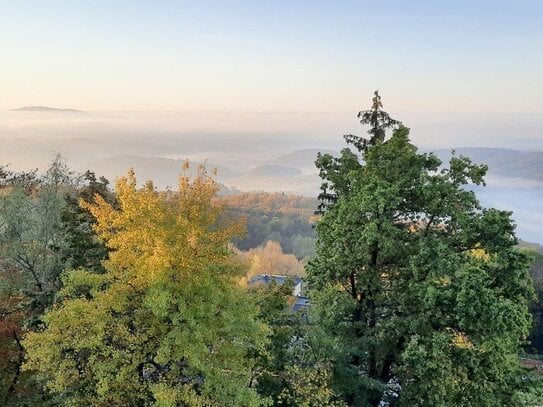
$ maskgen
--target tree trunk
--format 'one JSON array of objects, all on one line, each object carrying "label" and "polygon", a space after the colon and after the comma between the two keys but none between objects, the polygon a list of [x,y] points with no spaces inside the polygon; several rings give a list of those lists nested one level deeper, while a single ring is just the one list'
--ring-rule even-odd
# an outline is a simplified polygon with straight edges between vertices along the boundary
[{"label": "tree trunk", "polygon": [[24,359],[23,356],[24,349],[21,343],[16,331],[13,331],[13,337],[16,343],[19,350],[19,354],[16,360],[15,371],[7,391],[6,394],[6,403],[10,398],[11,396],[15,394],[16,388],[20,377],[22,364]]}]

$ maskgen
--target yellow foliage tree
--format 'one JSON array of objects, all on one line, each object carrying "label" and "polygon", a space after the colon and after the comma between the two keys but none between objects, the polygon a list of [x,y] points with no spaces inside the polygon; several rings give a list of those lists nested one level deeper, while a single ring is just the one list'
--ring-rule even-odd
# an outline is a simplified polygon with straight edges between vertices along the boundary
[{"label": "yellow foliage tree", "polygon": [[302,277],[305,275],[304,268],[304,264],[293,255],[283,253],[282,249],[279,243],[274,241],[269,241],[262,247],[252,249],[246,252],[240,252],[240,256],[249,262],[249,272],[247,276],[248,279],[258,274],[281,275],[296,277]]},{"label": "yellow foliage tree", "polygon": [[122,405],[199,406],[216,405],[257,406],[262,402],[254,391],[248,387],[253,360],[247,354],[265,343],[267,328],[255,319],[256,307],[235,282],[245,271],[232,260],[228,242],[239,225],[218,225],[219,208],[211,202],[217,191],[217,185],[201,167],[195,179],[180,176],[179,192],[157,192],[150,181],[139,190],[133,170],[117,181],[116,190],[119,207],[114,207],[98,196],[95,204],[83,204],[97,219],[96,231],[105,240],[110,251],[105,274],[94,274],[84,271],[72,271],[64,276],[63,301],[44,316],[46,327],[42,332],[29,334],[23,342],[28,351],[27,370],[35,370],[51,391],[59,395],[65,404],[103,406]]}]

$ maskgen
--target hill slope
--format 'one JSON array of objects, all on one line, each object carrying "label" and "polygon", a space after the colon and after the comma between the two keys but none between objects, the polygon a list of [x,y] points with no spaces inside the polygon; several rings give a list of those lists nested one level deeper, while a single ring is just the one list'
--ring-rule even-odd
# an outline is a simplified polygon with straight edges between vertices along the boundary
[{"label": "hill slope", "polygon": [[338,156],[340,152],[331,150],[315,148],[307,149],[296,150],[290,153],[277,157],[266,162],[265,164],[278,165],[289,167],[298,168],[306,174],[309,173],[317,173],[317,170],[315,166],[315,161],[319,152],[324,154],[326,153]]},{"label": "hill slope", "polygon": [[[489,168],[489,176],[495,176],[511,178],[519,178],[541,182],[543,183],[543,152],[539,151],[531,152],[523,152],[509,149],[491,148],[459,148],[455,150],[456,155],[463,155],[471,158],[473,162],[487,164]],[[443,160],[447,162],[451,155],[451,151],[442,149],[434,152]]]}]

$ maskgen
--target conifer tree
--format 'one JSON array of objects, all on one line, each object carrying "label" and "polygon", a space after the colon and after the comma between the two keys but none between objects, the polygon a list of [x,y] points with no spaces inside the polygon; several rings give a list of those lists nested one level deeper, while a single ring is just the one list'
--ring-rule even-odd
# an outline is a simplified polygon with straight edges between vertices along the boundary
[{"label": "conifer tree", "polygon": [[[308,278],[313,291],[313,322],[321,343],[327,343],[328,360],[333,364],[335,389],[349,406],[481,406],[518,405],[527,398],[528,388],[539,391],[539,384],[523,371],[518,361],[518,352],[529,331],[530,317],[527,305],[534,292],[527,272],[528,258],[514,247],[517,243],[511,213],[482,207],[469,185],[484,185],[486,166],[473,164],[468,158],[454,156],[446,167],[434,154],[420,154],[409,139],[409,130],[383,112],[377,92],[372,110],[360,113],[361,121],[372,125],[371,140],[346,135],[346,141],[355,145],[355,151],[345,148],[338,159],[329,155],[319,156],[316,162],[323,180],[322,217],[317,226],[317,255],[308,268]],[[386,140],[385,129],[393,129],[392,137]]]}]

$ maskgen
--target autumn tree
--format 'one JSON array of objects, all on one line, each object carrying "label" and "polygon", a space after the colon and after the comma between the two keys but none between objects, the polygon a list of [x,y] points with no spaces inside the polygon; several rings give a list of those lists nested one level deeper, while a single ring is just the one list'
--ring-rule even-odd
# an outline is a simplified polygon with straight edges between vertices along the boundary
[{"label": "autumn tree", "polygon": [[247,262],[249,266],[247,277],[249,279],[254,276],[259,274],[278,275],[282,275],[296,277],[304,276],[304,264],[293,255],[283,253],[280,244],[274,241],[269,241],[263,246],[255,249],[251,249],[247,252],[238,252],[238,256]]},{"label": "autumn tree", "polygon": [[[409,130],[395,121],[382,120],[383,114],[374,98],[374,108],[380,112],[373,123],[370,113],[361,115],[363,122],[377,127],[369,141],[353,136],[346,137],[356,150],[344,149],[338,159],[328,154],[319,156],[317,163],[323,182],[322,208],[324,213],[317,225],[317,256],[308,267],[308,278],[313,290],[313,321],[323,343],[328,344],[326,360],[333,364],[335,388],[349,406],[395,405],[402,406],[478,406],[519,405],[529,387],[539,386],[519,365],[518,352],[529,331],[530,319],[527,305],[533,293],[527,270],[528,258],[514,247],[517,243],[511,213],[482,207],[469,185],[483,185],[486,166],[473,164],[468,158],[454,156],[446,167],[434,154],[420,154],[409,139]],[[384,132],[388,125],[395,127],[392,137],[386,141]]]},{"label": "autumn tree", "polygon": [[116,183],[117,208],[98,195],[94,204],[83,204],[96,218],[95,230],[106,242],[111,254],[105,264],[106,273],[98,274],[83,270],[66,273],[63,278],[62,301],[44,316],[45,330],[27,335],[23,345],[29,350],[25,371],[34,371],[61,403],[72,405],[115,405],[206,406],[210,405],[239,406],[255,406],[261,404],[258,395],[249,387],[253,360],[247,355],[264,344],[267,331],[264,325],[256,320],[256,307],[236,282],[244,272],[232,259],[228,243],[237,226],[218,224],[219,208],[211,204],[218,185],[201,169],[193,180],[185,176],[180,177],[179,192],[157,192],[150,181],[138,190],[133,171]]}]

